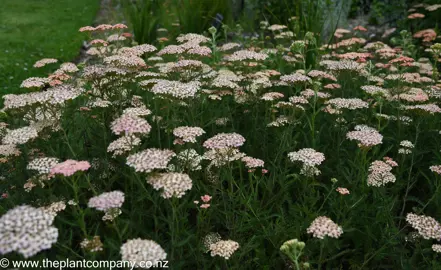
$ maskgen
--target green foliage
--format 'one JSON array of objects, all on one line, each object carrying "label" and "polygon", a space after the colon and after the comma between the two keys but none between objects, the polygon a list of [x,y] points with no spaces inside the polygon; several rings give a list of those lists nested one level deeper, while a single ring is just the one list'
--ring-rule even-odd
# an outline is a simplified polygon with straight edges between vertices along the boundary
[{"label": "green foliage", "polygon": [[101,2],[97,0],[59,0],[55,1],[49,0],[30,1],[26,0],[2,0],[0,5],[0,93],[3,94],[12,92],[17,93],[18,87],[23,80],[29,77],[44,76],[51,68],[36,69],[31,66],[40,58],[56,58],[62,61],[73,61],[78,55],[84,38],[83,34],[78,32],[79,28],[86,25],[91,25]]},{"label": "green foliage", "polygon": [[179,22],[179,28],[181,33],[201,33],[209,28],[214,20],[217,13],[220,13],[224,18],[223,24],[231,19],[231,0],[206,0],[202,1],[188,0],[172,0],[173,7]]},{"label": "green foliage", "polygon": [[149,43],[150,44],[155,43],[157,38],[157,32],[158,24],[162,23],[163,13],[164,7],[163,6],[164,2],[160,0],[134,0],[132,1],[123,1],[125,8],[130,24],[133,29],[135,41],[141,44]]}]

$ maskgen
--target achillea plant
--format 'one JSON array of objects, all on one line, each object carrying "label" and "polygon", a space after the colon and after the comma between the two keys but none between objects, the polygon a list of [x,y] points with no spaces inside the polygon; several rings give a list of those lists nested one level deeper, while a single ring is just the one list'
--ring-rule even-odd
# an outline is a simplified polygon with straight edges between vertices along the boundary
[{"label": "achillea plant", "polygon": [[[86,260],[128,260],[139,266],[146,260],[158,265],[166,259],[172,269],[286,269],[344,269],[348,268],[409,269],[435,269],[439,250],[440,234],[439,217],[441,200],[439,119],[441,94],[436,64],[439,60],[432,32],[415,25],[416,40],[407,32],[398,43],[369,42],[363,28],[339,29],[329,44],[318,48],[316,33],[308,32],[303,40],[294,35],[297,18],[291,18],[290,25],[262,22],[259,37],[246,39],[240,25],[235,36],[224,34],[226,43],[219,39],[221,30],[212,28],[209,37],[199,33],[177,33],[155,45],[143,42],[134,45],[130,27],[120,24],[81,27],[80,33],[94,36],[86,55],[91,59],[80,65],[45,57],[35,64],[36,68],[48,65],[57,69],[47,76],[31,77],[23,81],[21,92],[3,95],[4,105],[0,114],[0,224],[0,253],[13,261],[21,256],[35,260],[81,257]],[[163,34],[179,31],[182,26],[175,24],[158,31]],[[432,12],[421,6],[412,13]],[[135,40],[142,34],[135,30]]]}]

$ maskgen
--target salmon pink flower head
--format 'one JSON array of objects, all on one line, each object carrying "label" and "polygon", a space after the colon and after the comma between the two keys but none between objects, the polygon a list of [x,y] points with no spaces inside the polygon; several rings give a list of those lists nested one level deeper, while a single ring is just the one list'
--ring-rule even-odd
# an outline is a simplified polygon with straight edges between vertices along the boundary
[{"label": "salmon pink flower head", "polygon": [[415,13],[408,15],[408,19],[415,19],[424,18],[425,16],[424,14],[418,13]]},{"label": "salmon pink flower head", "polygon": [[128,28],[125,24],[119,23],[114,25],[113,24],[112,29],[124,29]]},{"label": "salmon pink flower head", "polygon": [[199,207],[202,208],[206,209],[210,207],[210,204],[203,204]]},{"label": "salmon pink flower head", "polygon": [[202,196],[201,195],[201,200],[206,203],[208,203],[212,198],[212,196],[206,195]]},{"label": "salmon pink flower head", "polygon": [[85,171],[89,169],[91,164],[87,161],[65,160],[67,161],[62,162],[58,164],[53,167],[52,168],[50,172],[52,174],[61,174],[65,176],[70,176],[74,174],[75,172],[80,171]]},{"label": "salmon pink flower head", "polygon": [[364,27],[359,25],[359,26],[354,27],[353,30],[356,31],[358,30],[359,31],[367,32],[367,29]]},{"label": "salmon pink flower head", "polygon": [[85,27],[81,27],[79,30],[79,32],[91,32],[96,30],[95,27],[89,26],[83,26]]}]

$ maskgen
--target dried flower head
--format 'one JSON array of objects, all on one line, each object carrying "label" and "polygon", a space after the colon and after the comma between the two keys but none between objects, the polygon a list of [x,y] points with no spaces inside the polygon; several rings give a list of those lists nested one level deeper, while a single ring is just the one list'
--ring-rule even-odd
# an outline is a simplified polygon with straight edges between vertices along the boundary
[{"label": "dried flower head", "polygon": [[101,241],[100,236],[95,236],[91,239],[85,239],[80,243],[80,247],[90,252],[95,252],[102,251],[103,249],[103,244]]},{"label": "dried flower head", "polygon": [[239,248],[239,243],[236,242],[231,240],[220,240],[210,245],[211,256],[213,257],[217,255],[218,256],[225,258],[227,260],[231,257],[234,252]]}]

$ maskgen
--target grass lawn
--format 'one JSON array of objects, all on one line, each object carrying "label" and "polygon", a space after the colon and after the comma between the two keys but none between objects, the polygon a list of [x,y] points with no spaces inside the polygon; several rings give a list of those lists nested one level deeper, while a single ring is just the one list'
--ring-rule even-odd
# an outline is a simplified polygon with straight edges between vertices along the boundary
[{"label": "grass lawn", "polygon": [[44,76],[51,67],[37,69],[32,67],[35,62],[42,58],[56,58],[60,61],[72,61],[78,54],[85,35],[77,31],[81,26],[90,25],[93,21],[99,8],[99,0],[2,0],[0,12],[0,94],[21,92],[19,88],[20,83],[29,76]]}]

